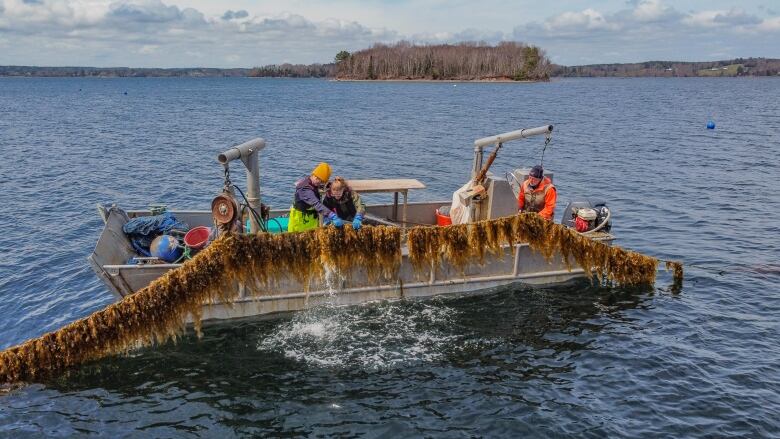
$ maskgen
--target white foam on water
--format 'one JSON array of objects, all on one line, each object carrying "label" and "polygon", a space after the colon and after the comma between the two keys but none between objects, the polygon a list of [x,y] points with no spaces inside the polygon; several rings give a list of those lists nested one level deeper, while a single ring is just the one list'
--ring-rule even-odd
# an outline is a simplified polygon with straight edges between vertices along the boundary
[{"label": "white foam on water", "polygon": [[417,363],[442,360],[448,353],[461,349],[467,336],[452,323],[458,312],[440,302],[420,302],[399,301],[395,302],[381,302],[359,306],[341,307],[327,304],[297,313],[291,320],[280,324],[259,342],[258,350],[282,353],[288,358],[318,367],[337,368],[358,368],[370,370],[390,369]]}]

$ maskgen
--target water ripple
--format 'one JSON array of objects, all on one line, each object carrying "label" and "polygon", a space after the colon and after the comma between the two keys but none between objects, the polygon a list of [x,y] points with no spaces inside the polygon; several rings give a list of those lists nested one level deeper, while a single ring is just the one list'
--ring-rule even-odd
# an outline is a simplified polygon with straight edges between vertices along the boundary
[{"label": "water ripple", "polygon": [[[474,437],[563,436],[766,437],[780,434],[780,374],[776,365],[780,354],[779,226],[773,219],[780,208],[780,111],[778,78],[739,80],[713,78],[557,80],[546,84],[367,84],[309,80],[193,79],[40,79],[0,78],[0,206],[0,347],[6,347],[66,324],[113,301],[85,263],[102,228],[93,206],[104,201],[137,208],[161,201],[177,208],[206,208],[222,182],[214,155],[226,147],[260,135],[269,142],[261,160],[263,198],[274,207],[288,206],[293,181],[320,160],[331,161],[337,174],[355,178],[415,177],[429,186],[416,200],[444,199],[468,177],[473,138],[553,122],[556,133],[544,159],[559,188],[558,218],[567,200],[587,196],[607,199],[615,215],[615,231],[622,246],[689,264],[681,293],[669,292],[670,275],[662,271],[654,288],[598,288],[585,283],[559,288],[505,288],[479,296],[315,309],[278,322],[250,321],[208,326],[201,341],[190,334],[178,342],[100,361],[43,384],[13,389],[0,396],[0,436],[75,436],[80,435],[182,437],[217,436],[421,436]],[[497,173],[539,161],[542,141],[532,139],[504,147],[493,170]],[[716,120],[717,130],[704,129],[709,118]]]}]

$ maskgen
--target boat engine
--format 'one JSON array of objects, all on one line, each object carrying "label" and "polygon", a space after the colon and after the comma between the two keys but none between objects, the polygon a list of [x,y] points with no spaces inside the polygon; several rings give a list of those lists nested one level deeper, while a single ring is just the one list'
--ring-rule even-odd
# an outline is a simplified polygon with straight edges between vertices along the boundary
[{"label": "boat engine", "polygon": [[573,228],[579,233],[594,232],[598,231],[609,232],[611,228],[611,213],[604,200],[598,200],[583,199],[570,201],[565,208],[562,220],[562,224],[568,227]]}]

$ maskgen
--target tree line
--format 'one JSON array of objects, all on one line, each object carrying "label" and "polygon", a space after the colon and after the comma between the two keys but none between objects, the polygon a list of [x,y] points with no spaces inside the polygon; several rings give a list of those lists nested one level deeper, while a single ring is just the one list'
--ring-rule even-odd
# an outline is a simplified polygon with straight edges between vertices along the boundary
[{"label": "tree line", "polygon": [[711,76],[775,76],[780,74],[780,59],[756,58],[735,58],[737,59],[702,62],[649,61],[640,63],[610,64],[600,64],[577,66],[561,66],[555,65],[552,70],[553,76],[568,77],[684,77]]},{"label": "tree line", "polygon": [[377,44],[369,48],[352,53],[344,51],[338,53],[336,57],[336,78],[352,80],[386,80],[390,79],[415,80],[548,80],[551,72],[551,65],[545,54],[540,48],[517,42],[502,42],[494,46],[484,43],[467,42],[458,44],[414,45],[405,40],[391,45]]},{"label": "tree line", "polygon": [[462,43],[454,45],[428,45],[416,46],[406,42],[391,45],[378,45],[353,53],[343,50],[337,53],[333,63],[321,64],[277,64],[251,68],[191,68],[65,67],[0,66],[0,76],[59,77],[248,77],[332,78],[343,79],[438,79],[469,80],[479,79],[544,80],[550,77],[648,77],[747,76],[780,76],[780,59],[760,58],[739,58],[728,60],[701,62],[652,61],[637,63],[567,66],[551,64],[541,49],[512,42],[492,46],[482,43]]},{"label": "tree line", "polygon": [[313,64],[309,65],[301,64],[292,64],[286,63],[279,65],[269,65],[261,67],[255,67],[249,71],[248,76],[253,77],[279,77],[302,78],[317,78],[334,77],[336,70],[336,66],[334,63],[326,64]]}]

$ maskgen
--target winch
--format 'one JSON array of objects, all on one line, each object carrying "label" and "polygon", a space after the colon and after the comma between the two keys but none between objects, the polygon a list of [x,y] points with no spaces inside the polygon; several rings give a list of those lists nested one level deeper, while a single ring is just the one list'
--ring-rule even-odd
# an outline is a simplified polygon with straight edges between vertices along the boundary
[{"label": "winch", "polygon": [[[220,233],[241,233],[246,231],[252,234],[267,230],[266,224],[270,215],[270,208],[264,204],[260,202],[259,177],[259,161],[258,152],[265,147],[265,140],[258,138],[234,147],[218,155],[217,159],[224,169],[224,180],[223,191],[212,200],[211,208],[213,221]],[[229,164],[232,160],[240,160],[244,163],[247,173],[247,195],[239,187],[231,182]],[[236,197],[236,191],[241,195],[242,203]]]},{"label": "winch", "polygon": [[212,217],[217,228],[222,233],[238,232],[241,231],[241,223],[238,204],[233,196],[227,191],[216,196],[212,201],[211,206]]}]

